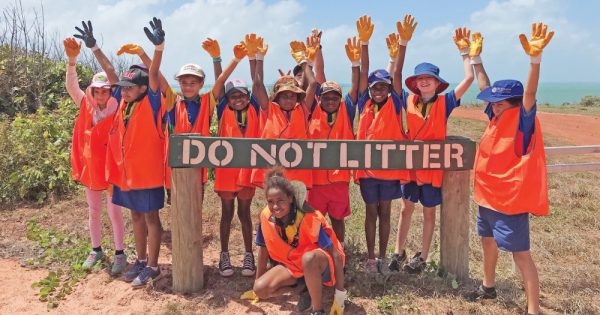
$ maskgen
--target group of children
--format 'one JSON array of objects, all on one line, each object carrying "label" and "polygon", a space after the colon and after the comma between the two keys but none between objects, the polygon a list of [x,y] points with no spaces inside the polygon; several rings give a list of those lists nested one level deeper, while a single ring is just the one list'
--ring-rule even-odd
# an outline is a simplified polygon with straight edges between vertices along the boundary
[{"label": "group of children", "polygon": [[[482,285],[471,296],[476,299],[496,297],[494,278],[498,248],[512,253],[525,283],[529,314],[539,313],[539,283],[535,266],[529,252],[528,213],[547,215],[548,209],[543,144],[540,127],[535,116],[535,101],[542,50],[554,35],[542,24],[534,24],[531,40],[521,34],[521,43],[532,60],[525,90],[519,81],[501,80],[491,86],[480,57],[483,39],[479,33],[471,34],[466,28],[457,29],[453,38],[460,52],[465,77],[452,91],[442,94],[450,85],[441,78],[439,68],[429,63],[417,64],[413,75],[403,80],[402,73],[407,46],[418,23],[408,14],[386,40],[390,56],[389,67],[369,72],[369,41],[374,29],[370,17],[364,16],[356,22],[358,37],[348,38],[345,49],[352,66],[351,88],[345,96],[338,82],[325,80],[320,31],[314,30],[305,42],[290,42],[291,55],[297,63],[292,77],[281,72],[270,95],[265,88],[263,67],[268,48],[262,37],[250,33],[233,48],[234,57],[223,71],[219,42],[209,38],[201,44],[213,59],[215,83],[208,93],[200,95],[205,79],[205,72],[196,64],[185,64],[176,75],[182,93],[178,95],[159,71],[166,38],[161,20],[154,18],[144,32],[155,47],[152,60],[138,44],[124,44],[117,54],[137,54],[143,63],[133,65],[119,77],[108,59],[96,44],[91,22],[83,23],[77,35],[93,53],[104,71],[95,75],[85,93],[78,88],[75,66],[81,45],[73,37],[63,41],[69,61],[66,83],[68,92],[81,109],[73,131],[72,165],[74,178],[86,187],[92,249],[83,267],[92,267],[105,256],[100,244],[100,218],[103,191],[107,192],[107,206],[113,229],[116,250],[111,271],[138,287],[159,276],[158,257],[162,229],[157,211],[164,206],[165,190],[170,184],[170,172],[165,160],[169,134],[192,133],[210,137],[210,124],[216,108],[219,137],[283,139],[380,140],[444,140],[449,116],[476,77],[481,91],[477,98],[489,103],[486,109],[490,123],[481,140],[475,163],[475,201],[480,205],[476,224],[484,250],[484,277]],[[252,291],[244,293],[243,298],[262,299],[277,295],[287,287],[305,282],[297,310],[322,314],[322,284],[335,285],[332,313],[342,314],[346,295],[344,287],[344,219],[350,215],[349,185],[352,178],[358,184],[365,204],[365,229],[367,249],[366,273],[381,273],[404,270],[410,273],[420,273],[425,268],[435,226],[436,208],[442,201],[441,191],[443,174],[442,170],[302,170],[277,168],[270,169],[216,168],[214,188],[222,203],[219,272],[224,278],[235,274],[227,251],[236,198],[245,249],[241,275],[257,277]],[[424,218],[421,249],[409,259],[405,246],[416,202],[422,203]],[[121,206],[131,210],[137,258],[129,270],[123,248],[124,229]],[[251,205],[256,186],[264,189],[267,205],[260,214],[255,244],[259,247],[257,264],[253,256]],[[400,197],[403,201],[394,253],[390,261],[386,260],[391,218],[391,201]],[[241,79],[226,81],[244,57],[249,59],[252,89]],[[374,255],[377,225],[379,229],[379,253]],[[358,126],[354,126],[358,111]]]}]

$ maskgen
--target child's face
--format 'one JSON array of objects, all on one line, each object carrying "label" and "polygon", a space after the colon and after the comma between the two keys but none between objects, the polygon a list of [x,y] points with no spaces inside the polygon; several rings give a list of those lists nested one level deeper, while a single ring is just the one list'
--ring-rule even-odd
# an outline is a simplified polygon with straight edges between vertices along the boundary
[{"label": "child's face", "polygon": [[292,110],[296,104],[298,100],[297,94],[291,91],[283,91],[278,94],[275,101],[279,105],[282,110],[288,111]]},{"label": "child's face", "polygon": [[192,98],[198,95],[203,86],[204,80],[198,76],[190,75],[184,75],[179,77],[178,81],[183,95],[186,98]]},{"label": "child's face", "polygon": [[494,114],[494,116],[498,117],[507,109],[514,107],[515,105],[512,104],[506,100],[502,100],[502,101],[492,103],[492,110]]},{"label": "child's face", "polygon": [[337,112],[341,103],[341,96],[337,93],[333,91],[321,95],[320,100],[321,104],[321,108],[328,113],[332,113]]},{"label": "child's face", "polygon": [[434,95],[437,89],[441,82],[434,77],[433,76],[425,75],[418,75],[415,80],[416,84],[416,88],[421,92],[421,95]]},{"label": "child's face", "polygon": [[284,193],[281,189],[275,187],[267,190],[266,194],[266,198],[268,205],[269,209],[274,216],[279,219],[285,218],[290,212],[292,204],[293,198]]},{"label": "child's face", "polygon": [[390,92],[390,89],[391,85],[384,82],[379,82],[371,87],[370,86],[370,91],[371,99],[376,103],[380,103],[384,102],[387,98]]},{"label": "child's face", "polygon": [[127,102],[127,103],[131,102],[135,100],[145,93],[147,89],[147,85],[136,85],[134,86],[123,86],[121,92],[123,101]]},{"label": "child's face", "polygon": [[248,105],[249,101],[249,96],[241,91],[236,90],[231,92],[226,96],[229,104],[233,109],[237,110],[241,110],[245,108]]},{"label": "child's face", "polygon": [[303,71],[301,71],[297,73],[294,77],[294,78],[300,87],[301,85],[302,87],[303,81]]},{"label": "child's face", "polygon": [[97,105],[102,107],[106,106],[107,103],[111,95],[111,89],[107,88],[99,88],[95,87],[97,88],[92,88],[92,94],[95,101]]}]

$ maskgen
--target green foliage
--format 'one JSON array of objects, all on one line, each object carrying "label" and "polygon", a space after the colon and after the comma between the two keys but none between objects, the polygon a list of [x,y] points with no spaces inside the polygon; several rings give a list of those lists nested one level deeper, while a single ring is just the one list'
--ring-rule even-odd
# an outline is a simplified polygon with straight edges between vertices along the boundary
[{"label": "green foliage", "polygon": [[581,106],[588,107],[600,107],[600,97],[598,96],[585,96],[581,99],[580,104]]},{"label": "green foliage", "polygon": [[53,228],[49,229],[45,229],[39,226],[35,218],[27,222],[27,236],[29,240],[34,241],[42,251],[41,255],[26,262],[30,265],[47,267],[51,265],[58,265],[59,267],[54,271],[49,271],[48,276],[32,284],[32,288],[38,288],[40,301],[46,302],[49,309],[57,307],[60,301],[72,292],[75,285],[89,273],[89,270],[85,270],[80,263],[86,258],[88,251],[88,244],[74,234],[68,234]]},{"label": "green foliage", "polygon": [[69,193],[76,188],[76,184],[71,180],[70,169],[70,147],[73,124],[78,109],[70,99],[63,99],[56,110],[50,111],[42,107],[36,113],[27,115],[23,114],[18,114],[12,122],[7,119],[0,119],[0,136],[3,140],[0,144],[0,158],[3,162],[0,166],[0,202],[5,203],[20,201],[33,201],[41,203],[53,196],[58,196]]}]

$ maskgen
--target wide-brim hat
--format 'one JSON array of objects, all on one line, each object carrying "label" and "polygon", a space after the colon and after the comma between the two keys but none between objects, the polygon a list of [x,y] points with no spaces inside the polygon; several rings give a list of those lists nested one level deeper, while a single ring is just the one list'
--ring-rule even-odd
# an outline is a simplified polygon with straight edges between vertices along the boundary
[{"label": "wide-brim hat", "polygon": [[405,86],[416,95],[420,95],[420,92],[416,85],[416,80],[418,76],[424,75],[433,77],[439,81],[440,83],[437,88],[435,93],[438,94],[448,88],[449,83],[443,79],[439,75],[440,71],[438,67],[430,63],[420,63],[415,67],[414,74],[410,76],[405,79]]},{"label": "wide-brim hat", "polygon": [[306,92],[301,88],[296,80],[291,76],[281,76],[275,83],[273,88],[273,92],[270,100],[275,100],[278,94],[285,91],[290,91],[299,95],[299,97],[303,98]]},{"label": "wide-brim hat", "polygon": [[487,88],[482,91],[477,95],[477,99],[479,99],[490,103],[497,102],[508,99],[516,97],[522,97],[524,93],[524,89],[521,82],[516,80],[500,80],[495,82],[494,82],[492,86]]},{"label": "wide-brim hat", "polygon": [[342,89],[340,85],[334,81],[325,81],[320,87],[320,95],[322,95],[331,92],[335,92],[341,96],[343,95]]}]

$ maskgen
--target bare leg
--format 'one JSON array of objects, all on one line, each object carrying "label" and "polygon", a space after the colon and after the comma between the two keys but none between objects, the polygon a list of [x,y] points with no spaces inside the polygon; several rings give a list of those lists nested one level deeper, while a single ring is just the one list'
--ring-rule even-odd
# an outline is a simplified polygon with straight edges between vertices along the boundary
[{"label": "bare leg", "polygon": [[132,226],[134,234],[136,251],[138,261],[139,260],[147,260],[147,241],[148,231],[145,220],[144,213],[131,210],[132,220]]},{"label": "bare leg", "polygon": [[222,208],[221,218],[220,223],[220,234],[221,252],[228,252],[228,246],[230,234],[231,226],[232,219],[234,214],[234,199],[226,200],[221,198]]},{"label": "bare leg", "polygon": [[409,200],[403,198],[403,207],[400,218],[398,222],[398,230],[396,240],[395,253],[400,254],[404,248],[405,244],[410,228],[412,215],[414,211],[415,204]]},{"label": "bare leg", "polygon": [[144,213],[145,218],[145,222],[147,226],[148,236],[148,267],[158,267],[158,259],[160,248],[162,229],[160,221],[159,214],[158,210]]},{"label": "bare leg", "polygon": [[238,209],[237,214],[240,221],[243,238],[245,250],[247,252],[252,252],[252,234],[253,230],[252,228],[251,209],[251,205],[252,199],[242,200],[238,199]]},{"label": "bare leg", "polygon": [[481,240],[482,242],[484,271],[483,286],[488,288],[495,287],[495,270],[497,262],[498,256],[498,248],[496,242],[493,237],[482,237]]},{"label": "bare leg", "polygon": [[436,207],[423,207],[423,217],[424,215],[423,230],[422,240],[421,257],[426,261],[429,253],[434,231],[435,225],[436,211]]},{"label": "bare leg", "polygon": [[374,251],[376,231],[376,227],[378,215],[378,206],[377,202],[372,204],[366,204],[365,225],[365,231],[367,247],[368,257],[370,259],[375,259],[375,255]]},{"label": "bare leg", "polygon": [[525,287],[527,297],[528,309],[528,313],[533,314],[537,314],[540,312],[539,299],[539,281],[537,269],[529,251],[524,251],[522,252],[513,252],[513,258],[522,275]]},{"label": "bare leg", "polygon": [[387,200],[385,201],[380,201],[379,206],[379,257],[384,258],[386,257],[386,253],[389,239],[390,230],[391,224],[390,226],[391,212],[391,206],[392,200]]},{"label": "bare leg", "polygon": [[328,261],[327,256],[322,250],[314,250],[306,253],[302,257],[305,281],[311,298],[312,308],[314,310],[319,310],[323,309],[322,300],[322,288],[323,284],[322,279],[322,274],[328,266]]}]

